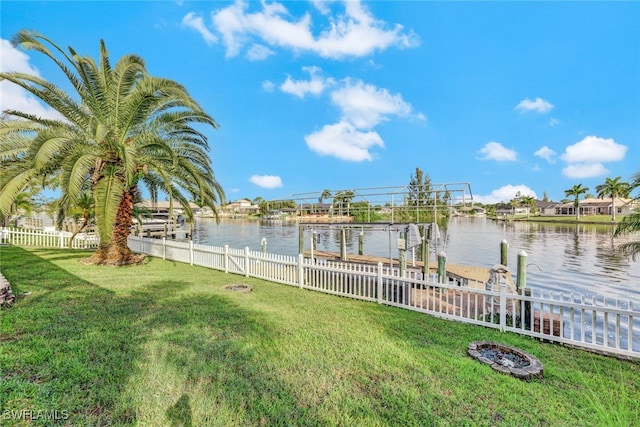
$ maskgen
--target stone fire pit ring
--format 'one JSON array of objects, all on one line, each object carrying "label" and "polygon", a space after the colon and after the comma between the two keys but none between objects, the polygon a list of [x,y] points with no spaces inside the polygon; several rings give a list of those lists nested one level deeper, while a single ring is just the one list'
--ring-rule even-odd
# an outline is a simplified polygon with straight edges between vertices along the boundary
[{"label": "stone fire pit ring", "polygon": [[543,375],[544,366],[536,357],[516,348],[499,343],[484,341],[474,341],[468,345],[468,354],[477,360],[490,366],[495,370],[502,373],[509,374],[517,378],[524,380],[531,380],[531,377],[541,379]]}]

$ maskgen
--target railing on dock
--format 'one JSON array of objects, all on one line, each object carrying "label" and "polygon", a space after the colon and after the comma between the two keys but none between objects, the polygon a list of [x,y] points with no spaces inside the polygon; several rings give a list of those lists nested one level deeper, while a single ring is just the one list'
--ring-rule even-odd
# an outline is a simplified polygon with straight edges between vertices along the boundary
[{"label": "railing on dock", "polygon": [[497,291],[477,286],[460,286],[448,283],[438,283],[437,276],[424,277],[418,271],[401,277],[399,269],[381,265],[367,265],[312,259],[302,256],[281,256],[258,251],[232,249],[227,246],[222,247],[130,236],[129,245],[132,250],[154,256],[246,276],[259,278],[311,290],[413,310],[444,318],[498,329],[611,355],[640,359],[640,310],[630,301],[600,299],[529,290],[519,293],[508,292],[506,284],[502,284]]}]

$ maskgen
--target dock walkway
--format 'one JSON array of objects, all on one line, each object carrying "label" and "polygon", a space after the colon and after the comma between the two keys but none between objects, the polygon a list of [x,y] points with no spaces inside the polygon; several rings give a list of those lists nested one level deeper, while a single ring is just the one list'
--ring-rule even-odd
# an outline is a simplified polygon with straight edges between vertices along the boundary
[{"label": "dock walkway", "polygon": [[[450,264],[446,264],[445,267],[447,275],[450,279],[466,286],[470,286],[474,288],[478,288],[486,283],[490,276],[490,269],[485,267],[477,266]],[[373,256],[369,255],[347,254],[347,260],[341,260],[339,253],[323,251],[313,251],[313,258],[335,261],[340,261],[354,263],[374,265],[381,263],[385,266],[390,266],[390,259],[386,257]],[[408,269],[416,270],[418,269],[422,270],[424,265],[423,261],[415,261],[415,267],[413,261],[407,261]],[[511,274],[506,274],[508,286],[515,290],[515,284]],[[437,262],[429,262],[429,269],[432,274],[437,272]],[[392,266],[399,266],[399,259],[391,259]],[[311,258],[311,251],[307,250],[303,254],[305,258]]]}]

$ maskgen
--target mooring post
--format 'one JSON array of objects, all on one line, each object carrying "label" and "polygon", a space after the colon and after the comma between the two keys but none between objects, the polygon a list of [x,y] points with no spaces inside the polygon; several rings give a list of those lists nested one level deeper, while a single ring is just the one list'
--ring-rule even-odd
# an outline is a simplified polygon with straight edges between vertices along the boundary
[{"label": "mooring post", "polygon": [[405,277],[407,264],[406,245],[406,232],[400,232],[399,235],[398,245],[399,253],[399,259],[400,277]]},{"label": "mooring post", "polygon": [[446,270],[446,256],[445,252],[441,251],[438,255],[437,257],[438,261],[438,283],[444,284],[445,282]]},{"label": "mooring post", "polygon": [[527,258],[527,253],[523,250],[518,254],[517,269],[517,278],[516,285],[519,292],[526,287],[526,280]]},{"label": "mooring post", "polygon": [[425,280],[428,279],[430,270],[429,269],[429,241],[427,237],[427,228],[424,224],[422,227],[422,234],[421,256],[423,263],[423,273]]},{"label": "mooring post", "polygon": [[347,261],[346,246],[346,233],[344,228],[340,228],[340,260],[343,261]]},{"label": "mooring post", "polygon": [[310,246],[311,246],[310,251],[310,258],[313,263],[314,261],[315,253],[317,245],[317,234],[315,230],[313,230],[311,235],[311,239]]},{"label": "mooring post", "polygon": [[507,240],[503,239],[500,246],[500,264],[504,266],[507,266],[508,258],[508,244]]},{"label": "mooring post", "polygon": [[[526,288],[527,253],[523,250],[518,254],[517,269],[516,286],[519,294],[526,297],[531,297],[531,289]],[[532,326],[531,323],[531,301],[527,299],[524,303],[524,313],[521,313],[521,321],[523,322],[525,329],[530,330]]]},{"label": "mooring post", "polygon": [[304,230],[303,226],[300,225],[299,228],[299,254],[304,254]]},{"label": "mooring post", "polygon": [[363,255],[364,253],[364,232],[361,230],[359,234],[359,244],[358,251],[359,255]]},{"label": "mooring post", "polygon": [[264,236],[261,240],[261,250],[263,255],[266,254],[267,248],[267,241],[265,237]]}]

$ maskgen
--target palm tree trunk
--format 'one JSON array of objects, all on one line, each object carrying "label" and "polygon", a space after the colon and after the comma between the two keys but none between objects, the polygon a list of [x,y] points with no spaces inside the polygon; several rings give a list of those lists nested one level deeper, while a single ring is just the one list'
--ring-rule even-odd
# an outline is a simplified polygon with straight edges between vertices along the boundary
[{"label": "palm tree trunk", "polygon": [[612,220],[615,221],[615,215],[616,211],[615,204],[615,197],[616,196],[612,197]]},{"label": "palm tree trunk", "polygon": [[143,258],[133,253],[128,246],[127,240],[133,224],[133,215],[132,215],[134,200],[133,191],[131,190],[124,194],[119,206],[116,216],[116,223],[112,234],[111,241],[105,244],[101,243],[99,247],[91,258],[92,262],[97,264],[118,265],[138,264]]}]

